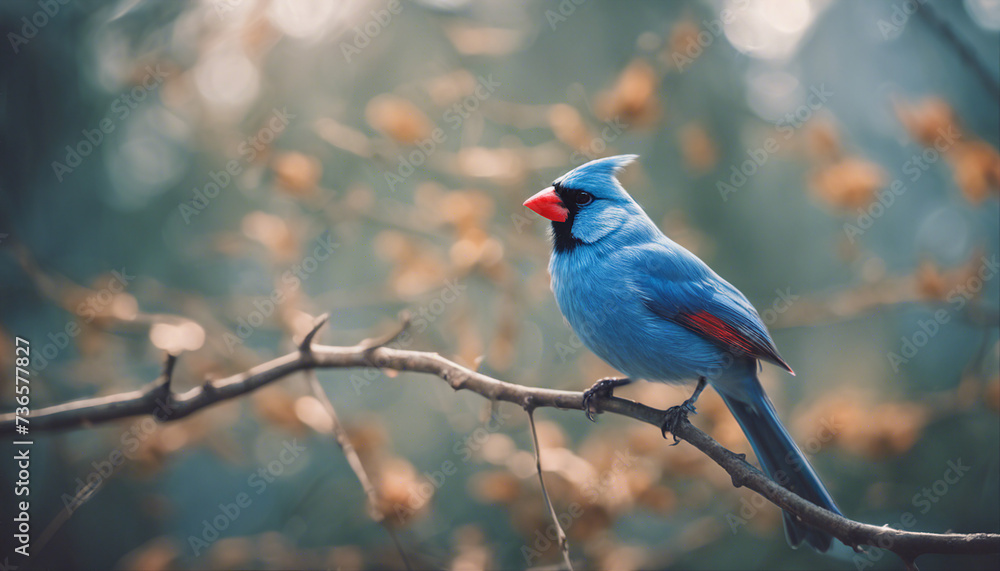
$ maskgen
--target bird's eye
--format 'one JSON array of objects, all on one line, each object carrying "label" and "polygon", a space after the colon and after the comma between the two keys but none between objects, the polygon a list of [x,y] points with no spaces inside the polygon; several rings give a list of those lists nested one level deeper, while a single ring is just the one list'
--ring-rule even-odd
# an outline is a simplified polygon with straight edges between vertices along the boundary
[{"label": "bird's eye", "polygon": [[584,191],[580,191],[575,195],[574,200],[575,203],[580,206],[584,206],[589,204],[593,201],[594,197],[589,193]]}]

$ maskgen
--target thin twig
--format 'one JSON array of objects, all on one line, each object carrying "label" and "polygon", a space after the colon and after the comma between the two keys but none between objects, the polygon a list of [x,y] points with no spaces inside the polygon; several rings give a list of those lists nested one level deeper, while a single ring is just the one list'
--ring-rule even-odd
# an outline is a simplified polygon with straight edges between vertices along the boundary
[{"label": "thin twig", "polygon": [[299,345],[299,352],[310,353],[312,348],[312,343],[315,337],[322,328],[328,321],[329,317],[329,313],[324,313],[315,319],[313,326],[307,334],[303,338]]},{"label": "thin twig", "polygon": [[383,527],[391,537],[407,570],[412,568],[396,532],[386,521],[384,515],[379,508],[379,499],[377,490],[368,475],[346,431],[341,424],[332,403],[319,382],[315,370],[309,370],[305,374],[308,379],[312,393],[322,404],[331,420],[332,431],[348,462],[366,494],[369,513],[373,520]]},{"label": "thin twig", "polygon": [[115,476],[127,464],[123,462],[112,466],[110,474],[103,476],[95,481],[89,482],[76,493],[68,502],[64,500],[64,506],[44,529],[42,533],[32,546],[32,553],[41,553],[44,547],[56,533],[72,516],[82,505],[94,497],[101,488]]},{"label": "thin twig", "polygon": [[[407,570],[413,570],[396,531],[386,522],[385,517],[379,507],[379,498],[377,489],[373,484],[347,432],[340,422],[334,406],[319,381],[315,369],[306,369],[304,374],[308,382],[311,393],[322,405],[331,422],[331,430],[347,461],[366,494],[369,514],[374,521],[384,528],[391,538]],[[313,327],[307,334],[299,346],[300,353],[312,353],[312,342],[319,331],[326,323],[328,319],[328,314],[323,314],[316,321]]]},{"label": "thin twig", "polygon": [[160,383],[160,391],[165,394],[169,394],[171,389],[171,384],[173,373],[178,357],[168,352],[166,356]]},{"label": "thin twig", "polygon": [[535,454],[536,467],[543,497],[557,532],[560,550],[567,569],[574,571],[570,557],[568,540],[566,534],[561,525],[547,490],[543,475],[540,458],[540,447],[533,414],[534,409],[529,406],[526,410],[529,421]]}]

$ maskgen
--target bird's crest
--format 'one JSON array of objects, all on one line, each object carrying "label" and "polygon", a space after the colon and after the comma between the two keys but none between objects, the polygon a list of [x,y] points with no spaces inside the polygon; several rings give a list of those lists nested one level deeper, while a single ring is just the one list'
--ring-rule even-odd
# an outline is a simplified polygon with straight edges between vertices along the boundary
[{"label": "bird's crest", "polygon": [[555,181],[555,184],[566,188],[587,189],[601,188],[609,185],[613,187],[620,187],[615,177],[618,172],[637,159],[639,155],[627,154],[593,160],[572,170]]}]

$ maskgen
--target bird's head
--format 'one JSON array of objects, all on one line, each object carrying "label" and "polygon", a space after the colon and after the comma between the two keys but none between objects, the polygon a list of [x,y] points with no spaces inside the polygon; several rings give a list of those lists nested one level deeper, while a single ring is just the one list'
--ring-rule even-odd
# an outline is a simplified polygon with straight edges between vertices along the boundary
[{"label": "bird's head", "polygon": [[555,250],[566,250],[581,244],[590,244],[598,241],[612,233],[638,214],[644,216],[641,209],[620,184],[614,175],[636,159],[637,155],[620,155],[595,160],[578,167],[555,180],[551,186],[544,189],[524,202],[524,206],[552,221]]}]

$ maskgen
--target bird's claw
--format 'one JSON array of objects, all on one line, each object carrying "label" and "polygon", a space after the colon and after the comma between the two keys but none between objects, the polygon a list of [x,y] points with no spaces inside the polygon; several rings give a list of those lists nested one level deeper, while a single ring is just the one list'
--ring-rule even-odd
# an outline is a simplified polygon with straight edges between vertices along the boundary
[{"label": "bird's claw", "polygon": [[592,401],[598,397],[610,397],[613,393],[613,387],[609,387],[605,382],[607,380],[601,380],[596,383],[590,388],[585,391],[583,397],[583,405],[587,418],[593,422],[597,422],[594,414],[596,410],[592,405]]},{"label": "bird's claw", "polygon": [[674,441],[671,446],[675,445],[680,441],[676,434],[676,430],[682,422],[688,422],[688,414],[696,414],[695,403],[706,386],[707,381],[704,377],[700,377],[695,390],[691,397],[685,400],[679,405],[668,408],[664,413],[663,419],[660,426],[662,435],[666,440],[666,434],[669,430],[673,436]]},{"label": "bird's claw", "polygon": [[693,402],[687,400],[681,404],[668,408],[664,413],[663,419],[660,426],[663,437],[667,439],[667,432],[670,432],[674,440],[671,446],[677,445],[680,441],[675,432],[682,422],[688,422],[688,414],[696,414],[696,408]]},{"label": "bird's claw", "polygon": [[592,405],[594,399],[598,397],[611,398],[615,387],[628,383],[628,379],[614,378],[603,378],[598,381],[583,393],[583,407],[589,420],[596,423],[594,413],[598,411]]}]

